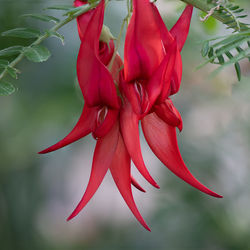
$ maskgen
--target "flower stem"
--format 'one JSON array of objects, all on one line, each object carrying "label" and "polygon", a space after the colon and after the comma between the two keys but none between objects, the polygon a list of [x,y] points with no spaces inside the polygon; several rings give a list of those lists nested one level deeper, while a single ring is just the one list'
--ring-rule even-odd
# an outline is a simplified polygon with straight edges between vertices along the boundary
[{"label": "flower stem", "polygon": [[108,66],[108,69],[111,70],[114,62],[114,60],[119,49],[121,41],[122,35],[125,25],[126,23],[128,28],[128,24],[132,14],[132,5],[131,0],[127,0],[127,11],[128,11],[127,15],[123,20],[120,30],[119,34],[116,41],[116,47],[111,60]]},{"label": "flower stem", "polygon": [[[86,5],[83,6],[82,9],[81,9],[75,13],[70,15],[66,18],[58,23],[46,32],[37,38],[28,48],[33,46],[38,45],[48,38],[49,37],[51,33],[55,32],[65,25],[70,22],[77,17],[82,14],[85,13],[94,8],[99,4],[99,1],[96,1],[96,2]],[[15,67],[24,57],[24,50],[22,50],[18,56],[9,64],[9,67]],[[8,72],[6,68],[0,75],[0,80],[1,80],[6,76]]]}]

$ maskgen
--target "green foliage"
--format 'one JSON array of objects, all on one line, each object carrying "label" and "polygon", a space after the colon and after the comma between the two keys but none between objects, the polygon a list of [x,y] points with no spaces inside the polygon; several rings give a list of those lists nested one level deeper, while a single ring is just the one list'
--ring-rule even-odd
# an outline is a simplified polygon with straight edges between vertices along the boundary
[{"label": "green foliage", "polygon": [[220,5],[221,6],[217,9],[219,10],[215,10],[219,16],[223,18],[223,23],[227,25],[228,27],[226,28],[231,28],[235,30],[235,31],[239,31],[248,30],[249,28],[249,24],[248,24],[241,22],[241,18],[242,19],[248,16],[246,14],[242,14],[243,11],[244,13],[244,9],[239,6],[240,5],[235,5],[235,4],[231,2],[225,1],[225,3]]},{"label": "green foliage", "polygon": [[22,52],[23,47],[21,46],[14,46],[1,50],[0,51],[0,57],[7,57],[15,55],[20,54],[21,50]]},{"label": "green foliage", "polygon": [[44,9],[47,10],[45,9],[57,10],[68,11],[72,9],[73,8],[72,5],[53,5],[55,6],[51,6]]},{"label": "green foliage", "polygon": [[18,28],[10,30],[9,30],[2,33],[2,36],[14,37],[21,38],[27,38],[25,39],[34,38],[38,38],[41,34],[42,33],[38,30],[29,28]]},{"label": "green foliage", "polygon": [[19,78],[18,77],[17,74],[21,72],[17,69],[8,65],[6,67],[6,70],[11,77],[15,79]]},{"label": "green foliage", "polygon": [[[7,75],[17,80],[17,74],[20,73],[15,67],[16,64],[25,57],[30,61],[35,62],[43,62],[49,59],[51,55],[50,51],[45,47],[39,44],[44,40],[49,37],[55,37],[59,39],[64,45],[64,36],[57,32],[58,29],[65,24],[73,19],[78,15],[84,12],[85,8],[87,12],[87,10],[91,6],[87,5],[83,7],[74,8],[71,6],[53,6],[46,9],[61,10],[65,11],[64,15],[69,17],[62,21],[54,16],[41,14],[28,14],[22,15],[22,17],[36,19],[45,22],[53,22],[57,25],[48,30],[42,31],[32,28],[17,28],[6,31],[2,33],[2,36],[26,39],[37,39],[27,47],[17,45],[7,48],[0,50],[0,81],[1,85],[0,90],[1,90],[0,95],[8,95],[14,92],[15,88],[8,82],[1,80]],[[10,62],[5,59],[10,57],[15,58]]]},{"label": "green foliage", "polygon": [[45,47],[41,45],[36,45],[34,46],[25,48],[24,50],[24,54],[27,59],[33,62],[43,62],[47,60],[48,60],[51,55],[50,51]]},{"label": "green foliage", "polygon": [[21,16],[24,17],[36,19],[41,21],[50,22],[59,23],[60,21],[61,20],[53,16],[38,14],[26,14]]},{"label": "green foliage", "polygon": [[61,39],[59,40],[63,43],[61,44],[64,45],[64,36],[59,33],[55,31],[54,31],[49,30],[45,32],[47,33],[49,37],[55,37],[59,39]]},{"label": "green foliage", "polygon": [[249,31],[239,32],[223,37],[219,37],[204,41],[201,52],[202,56],[206,58],[206,62],[199,66],[199,67],[203,66],[208,63],[211,63],[220,65],[215,72],[216,73],[223,69],[226,66],[234,64],[238,79],[239,81],[241,78],[241,73],[239,61],[244,60],[242,59],[250,58],[250,28]]},{"label": "green foliage", "polygon": [[15,92],[15,88],[11,83],[4,81],[0,81],[0,96],[6,96],[10,95]]}]

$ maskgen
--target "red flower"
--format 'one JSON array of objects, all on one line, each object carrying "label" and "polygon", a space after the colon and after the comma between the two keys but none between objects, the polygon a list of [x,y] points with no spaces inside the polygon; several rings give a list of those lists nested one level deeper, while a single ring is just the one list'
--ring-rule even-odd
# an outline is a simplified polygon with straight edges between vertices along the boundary
[{"label": "red flower", "polygon": [[[109,169],[118,188],[126,203],[140,223],[148,230],[150,230],[146,223],[140,214],[136,206],[132,195],[131,184],[140,190],[145,192],[131,175],[130,170],[131,159],[124,144],[119,125],[119,119],[120,101],[117,95],[114,81],[119,85],[120,77],[120,69],[123,64],[118,54],[116,55],[110,73],[106,66],[109,64],[114,52],[114,45],[112,40],[108,45],[99,41],[103,20],[105,1],[102,0],[97,8],[83,15],[78,18],[78,28],[81,44],[77,62],[77,71],[79,83],[85,100],[85,104],[80,119],[74,128],[65,138],[54,145],[40,152],[42,154],[56,150],[65,146],[87,135],[92,132],[93,136],[97,139],[93,160],[91,174],[87,188],[81,200],[74,211],[68,218],[68,221],[78,214],[94,195],[101,183],[108,170]],[[80,7],[78,0],[75,5]]]},{"label": "red flower", "polygon": [[134,11],[128,29],[125,43],[124,66],[124,80],[121,87],[124,94],[125,104],[122,109],[121,114],[121,128],[125,143],[129,153],[134,163],[143,175],[151,184],[155,185],[147,171],[141,153],[138,127],[140,119],[142,122],[142,128],[146,139],[150,147],[157,157],[176,175],[188,183],[201,191],[216,197],[222,197],[207,188],[194,178],[187,168],[183,161],[178,148],[176,134],[176,127],[182,130],[182,122],[180,114],[169,99],[169,95],[178,91],[180,83],[182,67],[180,53],[186,39],[188,33],[192,10],[192,6],[187,6],[182,15],[170,32],[166,28],[154,4],[146,0],[133,0]]},{"label": "red flower", "polygon": [[[182,119],[169,97],[177,92],[180,87],[182,72],[181,50],[185,42],[188,33],[192,12],[192,7],[188,5],[170,32],[166,28],[155,5],[148,0],[133,0],[133,13],[126,36],[124,55],[124,65],[119,55],[114,53],[114,44],[112,40],[107,43],[100,40],[103,24],[105,0],[101,0],[98,6],[77,18],[78,30],[81,43],[77,61],[77,72],[78,80],[85,102],[81,117],[71,132],[63,139],[54,145],[40,152],[42,154],[59,149],[91,133],[97,141],[94,154],[90,178],[85,193],[73,213],[69,216],[68,221],[76,216],[85,206],[93,196],[102,182],[104,177],[109,169],[123,198],[134,215],[146,229],[150,230],[138,210],[132,195],[131,184],[143,192],[146,192],[131,175],[131,159],[143,176],[154,186],[159,188],[158,184],[153,180],[144,163],[141,152],[138,126],[141,120],[143,132],[150,147],[155,154],[174,174],[201,191],[216,197],[221,197],[196,180],[187,168],[181,157],[177,143],[176,132],[176,126],[182,131]],[[77,7],[87,3],[87,1],[76,0],[74,4]]]}]

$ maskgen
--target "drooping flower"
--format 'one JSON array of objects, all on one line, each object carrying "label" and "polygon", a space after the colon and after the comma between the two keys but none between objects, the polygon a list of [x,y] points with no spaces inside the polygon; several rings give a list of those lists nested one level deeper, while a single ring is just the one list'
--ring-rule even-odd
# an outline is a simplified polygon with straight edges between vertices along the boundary
[{"label": "drooping flower", "polygon": [[[140,168],[145,167],[141,152],[138,125],[141,119],[143,132],[150,147],[156,156],[176,175],[194,187],[201,191],[216,197],[222,197],[202,185],[190,172],[183,161],[179,151],[176,135],[176,127],[182,130],[182,121],[179,113],[168,96],[178,91],[180,84],[182,67],[180,53],[186,39],[188,33],[192,10],[192,6],[187,6],[182,15],[170,32],[166,28],[154,4],[146,0],[133,0],[134,11],[128,29],[125,42],[124,67],[124,80],[122,87],[125,101],[121,113],[121,127],[127,149],[135,165]],[[144,18],[148,18],[146,23]]]},{"label": "drooping flower", "polygon": [[[145,191],[131,175],[131,160],[145,179],[155,187],[160,188],[148,171],[144,163],[141,151],[138,125],[141,122],[143,132],[147,142],[154,153],[173,173],[191,185],[205,193],[217,197],[222,197],[202,185],[189,171],[183,161],[177,144],[176,129],[182,130],[182,118],[169,97],[179,91],[182,73],[182,62],[180,53],[187,37],[192,13],[192,6],[187,6],[179,19],[172,29],[168,31],[155,5],[148,0],[133,0],[133,14],[127,29],[124,52],[124,64],[115,49],[113,40],[101,40],[102,35],[105,4],[105,0],[101,0],[97,7],[83,14],[77,18],[78,32],[81,43],[77,61],[77,77],[85,101],[82,113],[75,127],[66,137],[54,145],[40,152],[42,154],[54,151],[76,141],[91,133],[96,140],[96,144],[90,177],[86,190],[81,200],[73,212],[68,218],[69,220],[76,216],[86,205],[94,195],[109,170],[123,198],[134,215],[146,229],[150,230],[137,208],[132,193],[131,184],[144,193]],[[77,0],[73,4],[78,7],[88,2]]]},{"label": "drooping flower", "polygon": [[[41,154],[48,153],[63,147],[91,133],[97,141],[93,158],[92,168],[90,178],[85,192],[81,200],[73,212],[68,218],[68,221],[78,214],[94,195],[102,182],[109,169],[117,186],[123,198],[134,215],[145,228],[150,231],[146,223],[140,214],[137,208],[132,195],[131,184],[143,192],[146,192],[131,175],[131,159],[124,144],[119,125],[119,115],[121,103],[117,95],[115,84],[119,84],[120,76],[120,69],[123,64],[121,58],[116,54],[110,72],[106,66],[109,64],[114,53],[114,45],[112,40],[108,45],[99,40],[103,22],[105,2],[106,1],[102,0],[96,8],[78,18],[78,28],[81,44],[77,62],[77,73],[79,82],[85,102],[82,114],[78,122],[72,131],[63,139],[54,145],[38,153]],[[74,5],[79,6],[79,2],[84,5],[84,2],[76,1]]]},{"label": "drooping flower", "polygon": [[[87,135],[92,132],[94,137],[101,137],[108,133],[117,119],[120,107],[120,101],[117,95],[116,90],[112,76],[106,67],[110,61],[114,51],[113,41],[110,41],[110,51],[108,48],[109,46],[99,41],[102,28],[104,12],[104,1],[101,1],[98,7],[82,15],[77,19],[79,35],[81,43],[77,61],[77,73],[79,83],[85,102],[82,114],[77,124],[70,134],[56,144],[39,153],[47,153],[56,150],[73,142]],[[77,0],[75,2],[75,6],[79,6],[85,4],[84,2]]]}]

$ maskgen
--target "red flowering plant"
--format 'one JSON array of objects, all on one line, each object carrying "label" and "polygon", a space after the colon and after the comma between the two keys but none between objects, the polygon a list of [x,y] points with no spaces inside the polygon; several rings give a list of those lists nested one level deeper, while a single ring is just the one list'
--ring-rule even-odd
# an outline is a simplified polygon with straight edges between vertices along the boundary
[{"label": "red flowering plant", "polygon": [[[244,42],[250,43],[247,31],[248,25],[237,20],[238,13],[243,11],[237,6],[212,3],[209,1],[183,0],[187,5],[176,23],[169,32],[154,3],[149,0],[127,0],[128,8],[128,14],[123,23],[115,46],[114,38],[108,28],[103,24],[105,7],[109,0],[74,0],[74,7],[54,6],[49,9],[65,10],[66,19],[60,20],[52,16],[44,15],[25,15],[44,21],[52,21],[56,23],[54,27],[43,33],[37,31],[33,29],[20,28],[7,31],[1,34],[7,36],[36,39],[31,45],[25,47],[15,46],[0,51],[0,57],[16,56],[11,62],[0,59],[0,95],[7,95],[14,92],[14,87],[8,82],[1,80],[7,75],[17,78],[18,71],[15,67],[24,57],[34,62],[44,62],[50,57],[50,53],[46,47],[39,44],[47,38],[53,36],[63,40],[63,36],[57,32],[61,27],[76,18],[80,42],[80,47],[77,60],[77,77],[84,101],[83,111],[77,123],[73,129],[66,137],[55,144],[39,153],[44,154],[57,150],[86,136],[91,133],[96,142],[90,177],[86,190],[81,200],[67,220],[74,218],[86,205],[94,195],[109,170],[124,200],[136,218],[146,229],[150,230],[137,208],[132,193],[131,184],[144,193],[145,191],[138,183],[131,174],[131,166],[132,162],[144,178],[155,187],[160,188],[150,174],[143,160],[140,143],[139,128],[140,123],[147,143],[153,152],[166,167],[177,176],[192,186],[205,193],[215,197],[222,197],[202,184],[190,173],[181,156],[177,141],[176,129],[182,130],[183,125],[181,116],[170,98],[180,90],[182,74],[182,63],[181,52],[187,38],[194,6],[206,12],[205,20],[211,15],[236,31],[232,36],[204,41],[202,49],[202,56],[208,57],[206,62],[216,63],[222,66],[234,63],[239,79],[241,74],[238,61],[249,56],[248,49],[239,47]],[[120,39],[126,22],[127,26],[124,49],[124,63],[118,53]],[[230,51],[236,48],[240,54],[233,56]],[[229,59],[226,63],[225,56]]]},{"label": "red flowering plant", "polygon": [[[180,86],[182,67],[180,52],[183,46],[187,36],[192,13],[192,6],[187,6],[177,23],[169,33],[155,5],[148,0],[133,0],[133,12],[126,35],[124,54],[124,66],[114,47],[113,39],[106,42],[100,40],[103,24],[105,1],[102,0],[97,7],[77,18],[79,35],[81,40],[81,44],[77,61],[77,74],[79,83],[85,102],[82,114],[74,129],[63,140],[39,153],[46,153],[56,150],[73,142],[91,133],[97,141],[93,159],[92,170],[87,188],[79,204],[68,219],[75,217],[92,197],[100,185],[105,175],[109,169],[118,188],[125,201],[137,219],[146,229],[150,230],[137,209],[132,195],[131,184],[144,191],[131,175],[131,160],[145,179],[158,189],[159,187],[148,172],[142,157],[139,136],[139,121],[141,121],[143,132],[148,143],[154,153],[173,173],[201,191],[216,197],[221,197],[197,181],[188,170],[181,157],[177,143],[176,134],[176,127],[182,130],[182,122],[180,114],[174,106],[169,96],[177,92]],[[75,0],[75,6],[84,5],[83,1]]]}]

